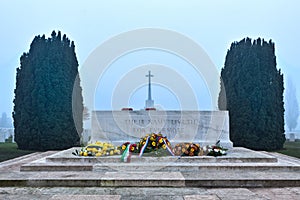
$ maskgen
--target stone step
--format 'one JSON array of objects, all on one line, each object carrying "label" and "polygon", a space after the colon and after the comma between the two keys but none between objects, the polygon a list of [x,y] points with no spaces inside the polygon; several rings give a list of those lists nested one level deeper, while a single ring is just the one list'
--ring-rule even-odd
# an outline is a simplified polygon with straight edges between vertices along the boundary
[{"label": "stone step", "polygon": [[193,172],[189,173],[177,172],[108,172],[104,173],[94,172],[74,172],[67,172],[25,172],[0,174],[0,187],[10,187],[14,186],[23,187],[186,187],[240,187],[290,187],[300,187],[300,174],[297,172],[249,172],[239,173],[231,172],[225,173],[221,172],[209,173]]},{"label": "stone step", "polygon": [[26,164],[21,166],[21,171],[91,171],[100,172],[123,171],[149,171],[147,172],[156,171],[167,171],[194,172],[192,171],[209,172],[221,171],[223,172],[234,171],[238,172],[251,171],[258,171],[281,172],[300,172],[300,166],[296,165],[288,165],[284,163],[244,163],[150,163],[112,163],[88,164],[84,163],[80,164],[70,163],[67,165],[64,163],[48,163],[50,162],[39,163],[38,162]]},{"label": "stone step", "polygon": [[207,173],[218,172],[228,172],[233,171],[238,173],[245,172],[265,171],[268,172],[300,172],[300,163],[299,159],[273,153],[251,151],[251,150],[243,148],[234,148],[230,150],[226,156],[216,157],[205,156],[185,157],[174,157],[170,156],[162,157],[140,157],[133,155],[130,163],[125,163],[120,161],[120,156],[94,157],[84,157],[71,155],[75,148],[72,148],[32,162],[24,164],[20,167],[20,171],[88,171],[103,172],[126,171],[130,171],[149,172],[153,171],[176,172],[203,172]]},{"label": "stone step", "polygon": [[278,164],[274,165],[257,163],[259,164],[239,163],[216,164],[206,163],[168,163],[146,164],[139,164],[135,163],[131,164],[126,163],[120,164],[112,163],[110,164],[95,164],[93,167],[93,171],[99,172],[116,171],[131,171],[129,172],[136,171],[145,171],[149,172],[153,171],[176,172],[202,172],[204,173],[223,172],[225,173],[230,171],[239,173],[242,172],[253,172],[257,171],[276,172],[300,172],[300,166],[291,166],[283,164]]},{"label": "stone step", "polygon": [[[155,157],[139,157],[135,155],[131,157],[131,161],[136,163],[140,163],[163,162],[179,162],[184,163],[188,162],[193,163],[276,163],[277,159],[273,157],[259,158],[245,158],[225,157],[227,156],[219,157],[204,156],[182,157],[177,156]],[[121,163],[120,158],[120,156],[95,157],[89,157],[75,156],[73,157],[67,157],[63,158],[49,157],[46,158],[46,161],[51,162],[75,163]]]},{"label": "stone step", "polygon": [[[205,156],[184,157],[180,156],[148,157],[147,154],[141,157],[134,155],[131,157],[131,161],[135,163],[147,163],[160,162],[169,163],[173,162],[192,163],[252,163],[274,163],[278,162],[277,157],[267,154],[264,152],[252,151],[248,149],[239,147],[234,148],[229,150],[227,155],[219,157]],[[101,157],[92,157],[75,156],[71,154],[76,150],[80,150],[77,148],[72,148],[67,150],[59,152],[51,156],[46,157],[46,162],[74,163],[120,163],[120,155]]]},{"label": "stone step", "polygon": [[[59,162],[46,158],[53,157],[57,158],[62,157],[68,158],[70,154],[66,151],[67,155],[63,155],[59,152],[36,160],[37,155],[33,155],[21,161],[11,162],[7,165],[0,164],[0,187],[18,186],[19,187],[113,187],[134,187],[138,188],[143,187],[171,187],[175,188],[222,187],[277,187],[300,186],[300,175],[299,171],[300,161],[299,159],[273,153],[258,152],[253,154],[259,157],[276,158],[276,162],[219,162],[218,158],[213,158],[216,162],[197,162],[197,157],[185,157],[182,159],[187,159],[184,163],[181,159],[170,162],[165,162],[170,158],[159,158],[145,157],[145,162],[134,162],[134,160],[130,163],[121,163],[119,158],[113,158],[105,157],[106,161],[114,161],[112,162],[85,162]],[[7,170],[9,166],[21,167],[21,171],[15,171]],[[234,153],[226,155],[233,158]],[[248,158],[252,156],[249,153]],[[187,161],[192,158],[191,162]],[[26,163],[25,160],[31,161]],[[246,154],[242,153],[242,157]]]}]

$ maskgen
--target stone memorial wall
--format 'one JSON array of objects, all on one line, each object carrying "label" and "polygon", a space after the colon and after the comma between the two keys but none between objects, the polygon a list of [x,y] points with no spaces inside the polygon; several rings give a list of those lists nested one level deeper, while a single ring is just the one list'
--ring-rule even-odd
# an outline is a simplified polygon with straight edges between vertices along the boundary
[{"label": "stone memorial wall", "polygon": [[159,132],[168,137],[171,143],[190,142],[200,143],[201,145],[214,144],[219,140],[221,141],[221,145],[228,148],[232,148],[232,143],[229,138],[229,117],[227,111],[149,111],[142,110],[138,111],[92,111],[92,125],[91,142],[100,141],[108,141],[117,144],[121,144],[128,141],[131,142],[138,142],[140,138],[150,133],[159,133]]}]

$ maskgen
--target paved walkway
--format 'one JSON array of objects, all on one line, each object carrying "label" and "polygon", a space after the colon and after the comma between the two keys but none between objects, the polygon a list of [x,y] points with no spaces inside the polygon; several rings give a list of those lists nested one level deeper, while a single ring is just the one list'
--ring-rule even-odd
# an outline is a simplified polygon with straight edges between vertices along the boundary
[{"label": "paved walkway", "polygon": [[296,188],[218,188],[214,189],[198,188],[122,188],[104,188],[92,187],[84,188],[70,187],[68,188],[64,187],[42,188],[5,187],[0,189],[0,199],[10,200],[16,200],[20,199],[25,200],[31,200],[35,199],[40,200],[64,200],[69,199],[76,200],[78,199],[83,200],[106,199],[118,200],[119,199],[149,199],[153,200],[158,199],[193,200],[191,199],[212,200],[285,200],[300,200],[300,187]]}]

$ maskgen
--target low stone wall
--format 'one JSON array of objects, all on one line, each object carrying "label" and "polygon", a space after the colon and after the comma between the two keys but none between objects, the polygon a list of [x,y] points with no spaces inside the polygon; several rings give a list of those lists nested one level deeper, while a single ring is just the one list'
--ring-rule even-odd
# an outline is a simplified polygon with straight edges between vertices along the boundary
[{"label": "low stone wall", "polygon": [[219,140],[221,141],[221,145],[228,148],[232,148],[232,143],[229,138],[229,117],[227,111],[146,111],[143,110],[139,111],[92,111],[92,125],[91,142],[100,141],[108,141],[116,144],[120,144],[127,141],[132,142],[137,142],[140,138],[149,133],[157,133],[161,132],[163,135],[167,136],[171,143],[190,142],[200,143],[201,145],[212,144]]}]

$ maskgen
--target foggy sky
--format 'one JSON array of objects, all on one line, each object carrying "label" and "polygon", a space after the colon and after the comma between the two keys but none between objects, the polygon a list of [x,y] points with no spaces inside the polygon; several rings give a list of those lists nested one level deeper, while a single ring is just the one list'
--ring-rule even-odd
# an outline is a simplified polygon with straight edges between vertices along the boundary
[{"label": "foggy sky", "polygon": [[[282,69],[285,79],[291,78],[296,86],[298,100],[300,100],[300,81],[298,77],[300,70],[299,41],[300,29],[299,23],[300,15],[300,1],[294,0],[251,0],[247,1],[233,0],[187,1],[142,1],[138,0],[132,1],[87,1],[57,0],[47,1],[30,0],[22,1],[0,0],[0,24],[1,28],[0,47],[0,113],[5,112],[11,114],[13,106],[13,91],[15,87],[15,77],[16,69],[19,65],[19,59],[23,52],[28,52],[29,46],[35,35],[44,34],[49,37],[53,30],[59,30],[75,41],[77,58],[81,67],[92,51],[111,37],[130,30],[141,28],[159,28],[172,30],[187,36],[198,43],[207,53],[219,71],[223,67],[227,50],[232,42],[248,37],[255,39],[259,37],[275,42],[277,61],[277,67]],[[151,59],[155,58],[157,62],[163,63],[177,70],[189,79],[191,87],[196,91],[199,84],[190,70],[180,72],[179,65],[176,69],[177,58],[162,54],[142,52],[143,57],[124,58],[122,63],[115,63],[112,72],[102,79],[107,87],[100,92],[105,98],[103,103],[99,100],[96,109],[110,109],[111,92],[115,86],[108,81],[111,80],[117,81],[126,71],[118,71],[118,66],[126,65],[128,70],[136,64],[151,63]],[[156,86],[156,101],[167,109],[178,109],[178,103],[175,99],[173,104],[167,100],[174,98],[171,92]],[[146,88],[142,87],[132,93],[132,98],[128,100],[131,107],[138,108],[143,106],[146,94],[142,91]],[[201,109],[211,109],[215,106],[207,101],[208,95],[200,92],[197,96]]]}]

